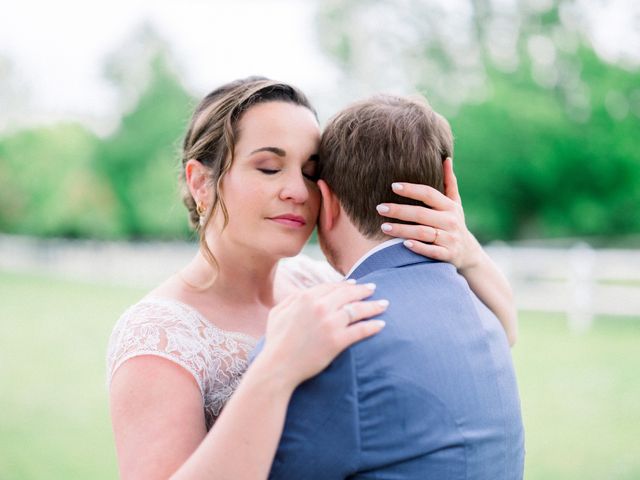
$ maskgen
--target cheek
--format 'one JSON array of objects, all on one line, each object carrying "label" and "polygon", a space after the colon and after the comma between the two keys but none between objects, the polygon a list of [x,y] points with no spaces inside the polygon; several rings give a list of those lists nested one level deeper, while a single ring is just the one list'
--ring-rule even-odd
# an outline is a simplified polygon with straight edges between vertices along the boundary
[{"label": "cheek", "polygon": [[266,202],[265,193],[257,188],[243,190],[236,195],[235,199],[236,209],[241,217],[247,220],[248,224],[254,222],[249,222],[249,218],[255,221],[256,217],[261,217],[263,213]]},{"label": "cheek", "polygon": [[260,214],[262,206],[265,204],[265,194],[259,186],[255,185],[250,185],[247,181],[235,176],[229,175],[225,180],[223,186],[223,191],[224,199],[230,219],[230,223],[235,227],[246,227],[250,225],[255,217]]}]

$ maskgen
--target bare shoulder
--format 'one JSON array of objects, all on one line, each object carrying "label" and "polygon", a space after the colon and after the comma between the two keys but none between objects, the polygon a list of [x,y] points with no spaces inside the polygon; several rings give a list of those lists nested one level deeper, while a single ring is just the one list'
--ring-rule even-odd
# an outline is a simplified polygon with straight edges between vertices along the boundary
[{"label": "bare shoulder", "polygon": [[171,298],[179,300],[183,297],[184,288],[184,284],[180,281],[177,275],[172,275],[148,293],[144,298],[156,297],[160,297]]}]

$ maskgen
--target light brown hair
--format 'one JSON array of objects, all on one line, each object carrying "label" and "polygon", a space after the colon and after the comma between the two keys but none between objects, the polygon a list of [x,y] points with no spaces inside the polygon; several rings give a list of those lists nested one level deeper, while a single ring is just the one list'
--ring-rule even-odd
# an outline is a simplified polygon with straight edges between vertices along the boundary
[{"label": "light brown hair", "polygon": [[[191,120],[183,143],[181,177],[183,184],[183,200],[189,212],[190,223],[199,233],[200,246],[209,262],[215,265],[216,261],[206,242],[205,232],[210,220],[219,207],[224,217],[223,229],[229,223],[228,211],[220,192],[221,182],[231,167],[234,156],[234,147],[238,140],[238,124],[243,114],[254,105],[272,101],[283,101],[308,108],[317,117],[316,113],[305,95],[298,89],[290,85],[265,78],[254,76],[227,83],[208,94],[196,108]],[[209,181],[213,191],[213,205],[208,206],[203,225],[199,224],[200,216],[197,211],[197,206],[185,182],[185,165],[191,159],[197,160],[207,167],[210,173]]]},{"label": "light brown hair", "polygon": [[319,153],[319,177],[325,181],[334,192],[348,216],[363,235],[369,238],[383,238],[380,228],[382,219],[375,209],[376,205],[387,202],[422,205],[422,203],[396,195],[391,189],[392,182],[407,182],[425,184],[444,192],[442,162],[453,154],[453,139],[450,127],[446,119],[434,111],[422,97],[404,97],[389,95],[378,95],[353,104],[337,114],[329,122],[322,135]]}]

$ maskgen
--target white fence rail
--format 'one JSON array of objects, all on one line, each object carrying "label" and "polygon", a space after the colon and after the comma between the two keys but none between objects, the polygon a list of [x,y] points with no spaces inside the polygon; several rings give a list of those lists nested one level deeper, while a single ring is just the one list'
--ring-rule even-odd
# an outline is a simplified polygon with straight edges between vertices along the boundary
[{"label": "white fence rail", "polygon": [[79,240],[40,239],[27,237],[0,235],[0,270],[49,275],[91,282],[150,288],[186,264],[197,251],[197,245],[183,242],[152,242],[146,243],[124,242],[110,242]]},{"label": "white fence rail", "polygon": [[[497,245],[488,246],[487,250],[505,272],[513,284],[518,309],[567,313],[570,326],[577,330],[587,329],[595,315],[609,315],[640,316],[640,250],[595,250],[582,243],[570,248],[538,248]],[[197,245],[186,243],[131,243],[55,240],[43,240],[26,237],[0,235],[0,270],[53,275],[93,282],[101,282],[149,288],[184,265],[196,251]],[[306,248],[306,253],[315,257],[322,256],[316,245]]]},{"label": "white fence rail", "polygon": [[487,246],[488,252],[498,263],[509,278],[515,292],[518,309],[567,313],[570,326],[577,330],[587,329],[596,315],[640,316],[640,250],[594,249],[585,244],[577,244],[570,248],[541,248],[498,246]]}]

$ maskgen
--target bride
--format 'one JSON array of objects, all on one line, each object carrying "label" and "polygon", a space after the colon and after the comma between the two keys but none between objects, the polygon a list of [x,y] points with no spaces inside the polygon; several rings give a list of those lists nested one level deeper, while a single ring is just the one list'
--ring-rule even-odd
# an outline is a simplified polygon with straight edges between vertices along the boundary
[{"label": "bride", "polygon": [[[376,285],[357,285],[345,281],[325,263],[298,255],[315,227],[320,199],[315,181],[320,130],[315,112],[302,92],[291,86],[263,78],[253,77],[225,84],[205,97],[196,109],[184,140],[182,159],[185,204],[200,237],[200,249],[191,262],[124,312],[113,329],[108,348],[108,373],[111,415],[121,478],[198,478],[247,479],[266,478],[280,437],[290,396],[299,383],[323,370],[346,347],[380,331],[385,325],[374,317],[386,310],[385,302],[366,301]],[[390,205],[384,215],[413,223],[385,223],[384,233],[410,239],[408,248],[436,259],[453,263],[482,301],[498,316],[512,345],[516,338],[516,316],[508,283],[465,226],[450,158],[444,164],[447,197],[427,187],[409,184],[405,196],[428,203],[430,207]],[[263,334],[266,342],[261,355],[248,367],[248,355]]]}]

